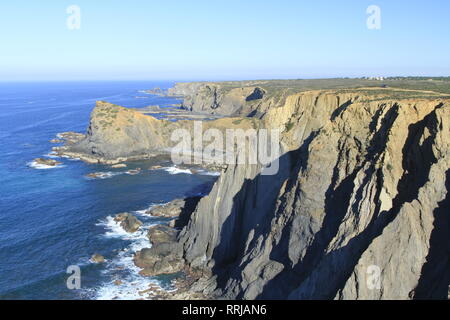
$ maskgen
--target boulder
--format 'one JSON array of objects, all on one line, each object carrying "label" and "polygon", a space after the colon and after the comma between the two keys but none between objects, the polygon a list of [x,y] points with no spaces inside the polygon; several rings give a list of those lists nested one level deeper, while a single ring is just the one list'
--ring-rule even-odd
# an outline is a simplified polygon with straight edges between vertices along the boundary
[{"label": "boulder", "polygon": [[126,231],[130,233],[133,233],[137,231],[142,224],[143,223],[139,220],[133,215],[129,213],[121,213],[116,215],[114,219],[116,222],[120,222],[121,227]]},{"label": "boulder", "polygon": [[155,225],[150,228],[147,235],[152,245],[155,245],[159,243],[163,243],[176,242],[177,232],[175,229],[165,225]]},{"label": "boulder", "polygon": [[141,172],[141,168],[135,168],[137,169],[132,169],[127,171],[126,173],[130,175],[136,175],[140,173]]},{"label": "boulder", "polygon": [[189,218],[191,214],[195,209],[197,204],[201,197],[191,197],[183,199],[176,199],[168,203],[156,206],[147,211],[145,213],[156,217],[173,218],[178,217],[177,222],[173,225],[177,227],[181,227]]},{"label": "boulder", "polygon": [[127,167],[127,165],[122,163],[118,164],[111,165],[111,168],[123,168]]},{"label": "boulder", "polygon": [[97,179],[102,179],[107,178],[111,176],[111,174],[106,172],[93,172],[95,173],[90,173],[84,176],[88,177],[86,178]]},{"label": "boulder", "polygon": [[163,274],[173,274],[182,271],[184,267],[184,260],[182,257],[182,251],[180,246],[176,243],[169,242],[171,243],[160,243],[148,248],[143,249],[135,254],[134,259],[135,265],[144,269],[139,273],[145,276],[153,276]]},{"label": "boulder", "polygon": [[90,260],[94,263],[103,263],[105,262],[105,258],[101,255],[97,253],[96,253],[94,254],[93,254]]},{"label": "boulder", "polygon": [[62,164],[62,163],[53,159],[51,159],[37,158],[33,160],[38,164],[50,166],[56,166]]},{"label": "boulder", "polygon": [[147,211],[146,212],[146,213],[156,217],[164,217],[169,218],[178,217],[180,214],[183,207],[185,203],[185,199],[176,199],[168,203],[156,206]]}]

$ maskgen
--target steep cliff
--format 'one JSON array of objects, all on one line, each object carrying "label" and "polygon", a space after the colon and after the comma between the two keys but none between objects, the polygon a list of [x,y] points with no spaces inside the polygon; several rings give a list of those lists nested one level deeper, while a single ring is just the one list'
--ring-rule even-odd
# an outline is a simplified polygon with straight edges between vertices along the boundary
[{"label": "steep cliff", "polygon": [[289,96],[283,107],[269,110],[263,119],[268,127],[284,127],[283,142],[285,153],[280,159],[280,171],[274,176],[261,176],[259,166],[229,166],[216,183],[209,195],[201,200],[189,223],[181,233],[180,238],[186,260],[191,266],[212,271],[218,294],[227,298],[324,299],[379,299],[446,298],[450,277],[450,251],[448,235],[450,230],[449,204],[450,164],[450,100],[408,99],[393,100],[361,90],[345,91],[314,91]]},{"label": "steep cliff", "polygon": [[169,95],[184,97],[183,106],[184,108],[191,111],[201,112],[231,116],[251,116],[262,115],[266,110],[272,106],[278,105],[280,101],[280,97],[274,97],[267,94],[266,90],[259,86],[256,86],[254,82],[249,82],[244,86],[234,87],[231,83],[197,83],[178,83],[172,88],[168,90]]}]

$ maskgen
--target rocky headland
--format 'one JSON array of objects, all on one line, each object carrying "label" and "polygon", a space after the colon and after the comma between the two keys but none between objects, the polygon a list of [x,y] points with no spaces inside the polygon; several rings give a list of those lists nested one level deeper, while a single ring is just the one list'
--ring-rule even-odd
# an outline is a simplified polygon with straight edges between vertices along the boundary
[{"label": "rocky headland", "polygon": [[[204,83],[178,84],[168,94],[185,96],[184,107],[190,110],[222,114],[222,118],[204,122],[204,128],[281,128],[279,171],[274,175],[261,175],[262,166],[239,164],[226,166],[208,195],[186,207],[187,201],[176,201],[168,205],[154,208],[148,214],[184,220],[169,227],[152,228],[149,232],[149,248],[139,251],[134,259],[142,274],[148,276],[180,272],[186,276],[179,296],[161,295],[165,298],[289,299],[446,299],[450,280],[450,245],[448,239],[450,228],[450,134],[450,99],[437,92],[424,92],[411,89],[339,88],[316,90],[294,90],[290,88],[267,87],[267,82],[244,82],[240,88],[224,88],[224,84]],[[167,121],[104,102],[97,102],[86,135],[74,144],[64,146],[60,152],[93,162],[116,163],[166,152],[171,147],[170,134],[176,128],[192,128],[192,120]]]}]

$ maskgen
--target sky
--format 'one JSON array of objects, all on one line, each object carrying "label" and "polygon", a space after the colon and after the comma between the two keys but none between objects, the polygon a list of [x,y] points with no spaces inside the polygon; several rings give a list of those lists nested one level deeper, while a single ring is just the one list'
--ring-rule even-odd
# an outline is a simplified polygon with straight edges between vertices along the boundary
[{"label": "sky", "polygon": [[[178,0],[155,1],[151,0],[39,0],[17,0],[0,2],[0,81],[104,80],[223,80],[384,76],[450,76],[450,1],[386,0],[313,0],[238,0]],[[367,8],[375,4],[380,10],[380,19],[374,20],[373,12],[367,14]],[[367,20],[379,22],[380,29],[368,28]],[[73,5],[80,10],[79,20],[68,8]]]}]

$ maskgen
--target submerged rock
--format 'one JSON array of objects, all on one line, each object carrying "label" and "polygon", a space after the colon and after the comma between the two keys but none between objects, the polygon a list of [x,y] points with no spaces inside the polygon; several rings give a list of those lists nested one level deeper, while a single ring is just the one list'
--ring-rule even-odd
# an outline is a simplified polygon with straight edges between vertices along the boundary
[{"label": "submerged rock", "polygon": [[105,262],[105,258],[101,255],[97,253],[96,253],[94,254],[93,254],[90,260],[94,263],[103,263]]},{"label": "submerged rock", "polygon": [[118,164],[111,165],[111,168],[123,168],[127,167],[127,165],[122,163]]},{"label": "submerged rock", "polygon": [[33,160],[35,161],[34,162],[38,163],[37,164],[49,166],[56,166],[62,164],[62,163],[53,159],[37,158]]},{"label": "submerged rock", "polygon": [[139,229],[142,224],[143,223],[139,220],[133,215],[129,213],[121,213],[116,215],[114,219],[116,222],[120,222],[121,227],[126,231],[130,233],[134,233],[135,232]]},{"label": "submerged rock", "polygon": [[111,176],[111,174],[107,172],[93,172],[95,173],[90,173],[84,176],[88,177],[86,178],[97,179],[103,179],[107,178]]},{"label": "submerged rock", "polygon": [[137,169],[132,169],[127,171],[126,173],[130,175],[136,175],[140,173],[141,173],[141,168],[135,168]]}]

